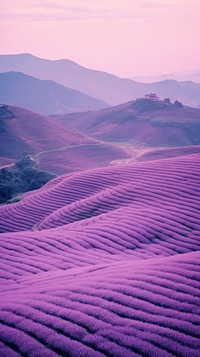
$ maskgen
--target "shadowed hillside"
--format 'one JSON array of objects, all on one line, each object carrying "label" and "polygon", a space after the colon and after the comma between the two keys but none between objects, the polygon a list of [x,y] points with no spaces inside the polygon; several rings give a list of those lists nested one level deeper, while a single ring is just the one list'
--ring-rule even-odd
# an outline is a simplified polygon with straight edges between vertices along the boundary
[{"label": "shadowed hillside", "polygon": [[0,207],[0,228],[3,233],[0,236],[0,356],[44,356],[48,357],[69,356],[105,356],[134,357],[138,356],[167,357],[171,356],[198,357],[200,346],[199,338],[200,260],[199,188],[200,182],[200,154],[192,154],[183,157],[137,163],[133,165],[103,168],[65,175],[56,178],[34,193],[30,193],[20,202]]},{"label": "shadowed hillside", "polygon": [[0,168],[0,204],[11,203],[14,201],[19,201],[20,199],[18,195],[28,191],[35,190],[43,186],[48,181],[56,176],[52,173],[39,170],[34,167],[35,161],[31,160],[29,156],[26,156],[15,162],[2,168]]},{"label": "shadowed hillside", "polygon": [[1,127],[0,134],[0,139],[1,143],[0,150],[0,154],[2,166],[9,164],[9,159],[17,159],[22,155],[29,154],[36,164],[37,168],[59,174],[91,168],[109,165],[112,160],[129,158],[129,156],[126,151],[113,145],[106,144],[98,140],[89,138],[61,122],[54,119],[31,112],[22,108],[9,106],[4,105],[0,107],[0,123]]},{"label": "shadowed hillside", "polygon": [[[88,140],[76,131],[66,126],[60,122],[56,122],[52,118],[46,117],[19,107],[7,106],[6,105],[2,108],[0,108],[0,122],[2,123],[3,129],[0,133],[1,146],[0,149],[0,156],[16,158],[26,151],[33,153],[36,153],[46,149],[56,149],[64,146],[90,142],[90,140]],[[9,113],[10,116],[5,116],[5,112]]]}]

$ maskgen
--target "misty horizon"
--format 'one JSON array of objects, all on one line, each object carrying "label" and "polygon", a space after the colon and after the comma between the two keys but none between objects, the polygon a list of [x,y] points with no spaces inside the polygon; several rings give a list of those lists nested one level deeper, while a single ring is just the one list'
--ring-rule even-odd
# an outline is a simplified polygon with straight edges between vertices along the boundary
[{"label": "misty horizon", "polygon": [[152,0],[151,2],[144,0],[128,1],[102,1],[95,4],[85,0],[84,5],[81,0],[66,3],[61,0],[50,2],[46,0],[42,3],[38,0],[31,1],[20,0],[14,6],[11,0],[3,0],[1,18],[2,35],[0,53],[32,53],[38,57],[52,59],[64,58],[69,59],[86,67],[111,73],[124,78],[129,78],[137,75],[141,76],[156,75],[186,70],[196,70],[196,61],[200,54],[198,42],[200,2],[196,0],[187,1],[183,0]]}]

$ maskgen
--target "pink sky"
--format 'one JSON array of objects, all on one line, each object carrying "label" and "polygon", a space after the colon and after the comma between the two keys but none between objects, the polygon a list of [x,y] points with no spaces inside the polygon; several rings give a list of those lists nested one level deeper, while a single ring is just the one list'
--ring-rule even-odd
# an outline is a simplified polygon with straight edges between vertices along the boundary
[{"label": "pink sky", "polygon": [[67,0],[1,0],[0,27],[0,53],[4,54],[28,52],[40,57],[51,59],[67,58],[87,67],[106,71],[120,76],[129,77],[137,75],[154,75],[179,71],[200,69],[200,47],[199,43],[200,27],[200,0]]}]

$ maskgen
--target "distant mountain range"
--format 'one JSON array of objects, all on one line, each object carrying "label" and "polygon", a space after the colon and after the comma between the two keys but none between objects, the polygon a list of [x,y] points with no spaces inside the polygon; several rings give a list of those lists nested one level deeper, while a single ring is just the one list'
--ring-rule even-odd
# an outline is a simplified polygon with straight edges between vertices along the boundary
[{"label": "distant mountain range", "polygon": [[1,103],[19,106],[45,115],[52,114],[58,114],[88,110],[93,110],[103,108],[108,106],[108,104],[98,99],[93,98],[85,94],[75,90],[67,88],[59,84],[49,80],[41,80],[19,72],[8,72],[4,73],[0,73],[0,99]]},{"label": "distant mountain range", "polygon": [[92,136],[99,139],[118,142],[130,142],[135,145],[156,147],[157,146],[175,146],[196,145],[200,145],[200,109],[181,106],[179,102],[175,104],[167,103],[161,101],[155,102],[150,100],[143,99],[136,101],[131,101],[127,103],[94,112],[71,114],[58,117],[67,124]]},{"label": "distant mountain range", "polygon": [[169,97],[173,102],[177,99],[187,105],[195,107],[200,107],[200,84],[191,82],[192,81],[179,82],[175,80],[166,80],[154,83],[140,83],[129,79],[125,79],[100,71],[88,69],[77,64],[69,60],[47,60],[39,58],[29,54],[20,54],[16,55],[0,55],[0,72],[17,71],[45,80],[52,80],[64,86],[83,92],[90,96],[101,99],[103,101],[112,105],[121,104],[129,100],[132,100],[144,95],[145,93],[154,92],[158,94],[163,99]]},{"label": "distant mountain range", "polygon": [[172,73],[163,74],[155,76],[134,76],[129,79],[137,81],[141,82],[148,83],[149,83],[161,81],[169,79],[171,79],[179,81],[191,81],[196,83],[200,83],[200,70],[198,71],[184,71]]}]

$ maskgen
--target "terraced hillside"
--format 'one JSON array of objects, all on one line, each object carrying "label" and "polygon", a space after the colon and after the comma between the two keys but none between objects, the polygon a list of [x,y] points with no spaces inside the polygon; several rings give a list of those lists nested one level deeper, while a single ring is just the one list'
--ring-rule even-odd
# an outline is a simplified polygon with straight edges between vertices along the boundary
[{"label": "terraced hillside", "polygon": [[200,153],[170,158],[140,162],[131,165],[102,168],[60,176],[49,182],[37,192],[28,194],[18,203],[0,207],[0,277],[0,356],[86,356],[167,356],[199,356],[200,343],[199,314],[200,290],[200,225],[199,221],[200,175]]}]

